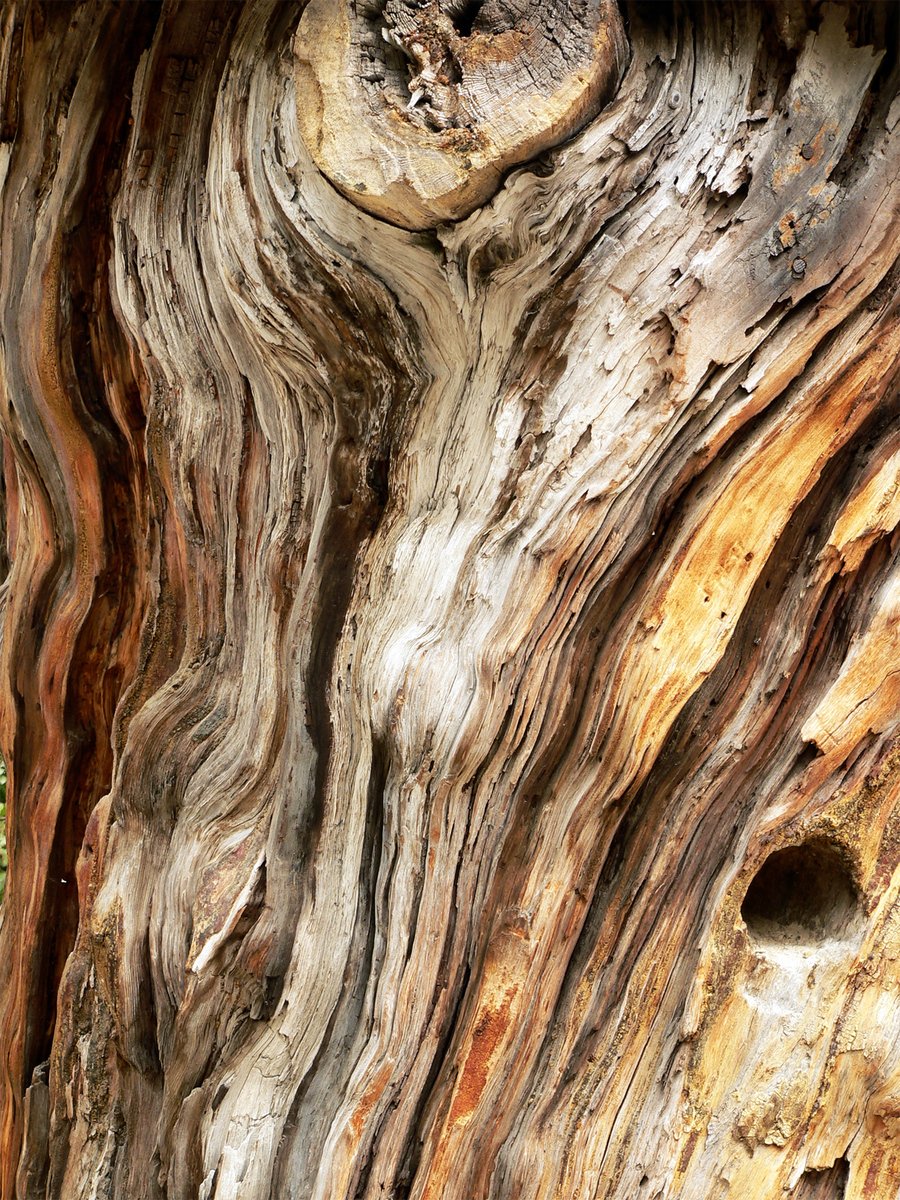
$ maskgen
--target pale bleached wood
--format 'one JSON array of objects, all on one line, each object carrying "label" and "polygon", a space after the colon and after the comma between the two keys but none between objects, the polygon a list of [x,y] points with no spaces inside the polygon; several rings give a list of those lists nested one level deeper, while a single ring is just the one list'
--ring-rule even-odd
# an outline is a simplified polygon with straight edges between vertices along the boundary
[{"label": "pale bleached wood", "polygon": [[[897,1177],[900,913],[897,399],[900,277],[897,16],[884,5],[636,5],[622,11],[628,51],[596,58],[607,82],[514,149],[495,146],[490,171],[465,168],[441,200],[412,165],[468,102],[435,87],[402,116],[403,153],[380,128],[411,78],[401,57],[370,87],[326,30],[384,24],[401,41],[438,13],[436,6],[260,3],[8,6],[2,15],[0,183],[0,342],[9,546],[0,739],[10,770],[10,879],[3,919],[1,1200],[301,1200],[703,1200],[777,1196],[894,1200]],[[375,201],[334,174],[366,139],[408,181]],[[464,41],[522,19],[528,6],[487,0],[477,14],[449,2],[439,9]],[[612,7],[571,4],[570,43],[620,20]],[[327,80],[340,118],[316,105]]]}]

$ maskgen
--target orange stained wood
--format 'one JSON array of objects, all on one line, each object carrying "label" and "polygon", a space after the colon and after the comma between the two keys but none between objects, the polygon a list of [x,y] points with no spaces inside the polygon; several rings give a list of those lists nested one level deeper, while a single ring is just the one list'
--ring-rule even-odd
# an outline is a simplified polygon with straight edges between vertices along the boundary
[{"label": "orange stained wood", "polygon": [[[815,484],[823,462],[846,442],[870,412],[868,385],[888,371],[891,358],[900,352],[897,323],[863,354],[831,388],[812,388],[797,404],[797,412],[736,471],[722,495],[708,509],[687,544],[678,553],[678,569],[668,571],[648,607],[645,623],[652,631],[651,640],[631,641],[620,668],[621,685],[630,693],[626,719],[636,733],[623,741],[635,747],[636,763],[644,750],[654,753],[681,706],[716,665],[728,642],[750,593],[791,514]],[[468,1048],[424,1196],[435,1197],[436,1180],[442,1177],[454,1131],[471,1115],[487,1089],[492,1071],[506,1074],[510,1049],[509,1025],[514,1016],[513,993],[503,988],[503,1002],[497,1003],[497,976],[484,978]],[[541,915],[540,904],[534,914],[533,939],[540,945],[547,922],[553,922],[555,905]],[[533,1039],[519,1051],[526,1058],[533,1047]]]},{"label": "orange stained wood", "polygon": [[384,1063],[365,1092],[350,1120],[350,1126],[355,1136],[359,1138],[366,1122],[372,1110],[382,1094],[391,1077],[393,1066],[389,1063]]},{"label": "orange stained wood", "polygon": [[[790,516],[816,483],[822,464],[852,437],[875,403],[878,383],[900,351],[900,324],[895,322],[866,348],[836,383],[813,385],[796,402],[795,412],[727,479],[727,486],[707,509],[649,601],[642,622],[651,632],[649,638],[630,641],[619,668],[620,690],[617,705],[629,734],[619,739],[623,754],[633,753],[631,775],[653,757],[681,707],[715,667],[727,645],[750,594]],[[505,1077],[511,1072],[511,1050],[520,1004],[512,1004],[515,989],[509,989],[511,964],[485,973],[461,1071],[423,1195],[423,1200],[436,1200],[460,1132],[489,1087],[492,1073]],[[532,910],[532,943],[542,945],[558,914],[555,902],[528,906],[528,896],[546,895],[546,877],[527,883],[521,905]],[[539,1038],[525,1035],[517,1052],[523,1061],[534,1054]],[[535,873],[544,869],[536,860]]]},{"label": "orange stained wood", "polygon": [[445,1192],[455,1158],[461,1151],[460,1138],[478,1107],[492,1089],[491,1084],[504,1075],[503,1060],[520,1025],[525,991],[523,987],[530,941],[523,929],[514,925],[503,928],[492,938],[479,991],[478,1005],[469,1024],[457,1061],[462,1060],[462,1067],[453,1088],[449,1111],[437,1135],[432,1160],[422,1192],[422,1200],[438,1200]]},{"label": "orange stained wood", "polygon": [[780,157],[772,173],[771,183],[774,191],[778,192],[807,169],[818,167],[825,155],[826,139],[829,134],[834,138],[840,131],[840,127],[832,122],[821,126],[815,135],[802,145],[791,145],[788,151]]},{"label": "orange stained wood", "polygon": [[631,643],[620,668],[620,677],[638,684],[637,703],[641,720],[635,744],[655,747],[668,728],[678,707],[692,694],[717,663],[773,547],[794,510],[815,484],[822,464],[848,441],[870,410],[877,389],[867,389],[887,372],[900,349],[900,326],[896,322],[823,396],[809,395],[794,420],[788,422],[739,469],[718,501],[711,507],[679,555],[678,570],[668,571],[642,622],[655,630],[652,643],[666,669],[654,674],[642,660],[646,657],[646,642]]},{"label": "orange stained wood", "polygon": [[516,987],[508,986],[499,1005],[485,1005],[481,1010],[473,1031],[469,1048],[455,1092],[448,1123],[452,1126],[468,1119],[476,1108],[487,1086],[491,1064],[509,1027],[513,1000],[516,994]]},{"label": "orange stained wood", "polygon": [[884,1151],[879,1148],[874,1148],[871,1162],[868,1167],[863,1188],[863,1197],[867,1200],[875,1200],[881,1193],[880,1181],[882,1164],[884,1157]]},{"label": "orange stained wood", "polygon": [[686,1173],[694,1154],[699,1138],[699,1130],[692,1129],[681,1149],[676,1169],[676,1181]]},{"label": "orange stained wood", "polygon": [[60,377],[59,300],[62,264],[62,237],[58,235],[52,245],[42,281],[36,371],[42,387],[41,392],[52,420],[47,431],[54,444],[60,469],[66,477],[77,501],[70,507],[75,526],[77,558],[81,585],[77,594],[86,607],[86,596],[92,589],[94,577],[92,572],[100,557],[100,545],[103,527],[99,503],[100,490],[96,459],[89,440],[74,415],[72,404]]},{"label": "orange stained wood", "polygon": [[[42,907],[46,904],[55,924],[73,916],[60,903],[49,875],[49,859],[63,797],[63,777],[67,751],[62,685],[67,676],[77,635],[88,613],[102,557],[100,550],[103,526],[98,498],[100,493],[97,465],[90,443],[76,419],[61,376],[59,313],[63,244],[61,234],[39,249],[46,252],[34,331],[30,332],[22,350],[41,400],[40,415],[65,483],[74,530],[74,562],[63,595],[44,634],[36,691],[42,719],[34,725],[40,747],[31,778],[36,807],[29,824],[33,844],[22,876],[31,876],[26,899],[20,907],[22,936],[16,939],[16,958],[7,967],[19,998],[31,994],[35,979],[34,936],[40,925]],[[34,1046],[25,1013],[30,1005],[19,1000],[9,1005],[4,1035],[7,1069],[18,1076]],[[9,1190],[18,1152],[18,1099],[5,1102],[0,1123],[0,1157],[4,1158],[0,1186]],[[39,519],[48,532],[56,526],[50,509],[36,497],[32,525]],[[51,565],[34,550],[35,573],[47,572]]]}]

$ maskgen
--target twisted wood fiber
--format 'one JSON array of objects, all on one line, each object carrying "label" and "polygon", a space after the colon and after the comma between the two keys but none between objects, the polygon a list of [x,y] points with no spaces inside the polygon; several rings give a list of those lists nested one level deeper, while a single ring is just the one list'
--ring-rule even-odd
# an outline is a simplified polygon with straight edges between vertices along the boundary
[{"label": "twisted wood fiber", "polygon": [[[302,3],[24,4],[11,0],[0,13],[0,385],[10,573],[4,586],[0,743],[10,771],[10,878],[0,931],[0,1198],[550,1200],[807,1196],[892,1199],[900,1176],[898,729],[898,291],[900,156],[896,12],[888,5],[732,4],[627,7],[621,82],[579,129],[521,165],[505,162],[489,192],[411,230],[366,210],[354,187],[329,183],[301,133],[311,96],[298,63]],[[431,125],[409,110],[409,177]],[[395,57],[391,87],[412,77]],[[549,6],[584,20],[576,0]]]}]

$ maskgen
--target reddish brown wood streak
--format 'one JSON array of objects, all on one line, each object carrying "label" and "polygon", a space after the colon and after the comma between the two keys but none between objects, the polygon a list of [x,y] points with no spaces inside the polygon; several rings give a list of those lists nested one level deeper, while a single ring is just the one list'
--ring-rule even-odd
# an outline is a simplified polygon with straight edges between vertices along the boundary
[{"label": "reddish brown wood streak", "polygon": [[[497,178],[487,205],[387,222],[359,209],[356,177],[326,183],[301,137],[307,92],[295,56],[302,4],[17,4],[0,15],[0,321],[7,542],[0,739],[10,770],[11,877],[0,928],[1,1200],[222,1200],[301,1196],[324,1200],[579,1200],[832,1193],[892,1200],[896,1169],[900,827],[897,365],[900,361],[896,14],[886,6],[770,4],[627,10],[631,60],[614,101],[542,160]],[[835,929],[782,885],[791,920],[750,913],[748,887],[777,851],[811,846],[833,850],[808,859],[852,909]],[[489,27],[456,48],[463,59],[506,52],[509,32]],[[461,13],[448,3],[434,19],[446,34]],[[457,128],[444,139],[460,149],[478,130]]]},{"label": "reddish brown wood streak", "polygon": [[450,1125],[464,1121],[475,1109],[487,1084],[492,1057],[509,1025],[511,1004],[516,990],[511,985],[506,990],[501,1003],[493,1007],[486,1007],[480,1011],[472,1036],[472,1043],[467,1052],[449,1117]]},{"label": "reddish brown wood streak", "polygon": [[[6,476],[14,577],[4,645],[5,676],[16,681],[3,706],[3,739],[15,799],[10,812],[11,889],[27,888],[27,900],[6,906],[4,933],[10,979],[19,1003],[6,1009],[3,1040],[9,1086],[3,1089],[2,1187],[9,1195],[21,1132],[19,1098],[34,1066],[47,1057],[54,1025],[56,990],[77,929],[76,860],[90,813],[111,779],[113,717],[123,687],[134,670],[141,613],[141,570],[133,549],[145,520],[140,459],[128,454],[120,420],[129,421],[127,436],[134,445],[136,387],[118,327],[110,311],[104,265],[109,255],[107,174],[114,168],[125,128],[126,94],[115,95],[119,73],[109,65],[119,39],[146,33],[146,14],[134,13],[111,21],[94,52],[95,61],[106,61],[108,96],[97,104],[99,121],[85,147],[88,183],[67,185],[62,171],[54,183],[90,210],[75,237],[58,232],[37,242],[46,264],[38,276],[27,255],[32,240],[21,208],[4,282],[7,334],[18,328],[22,359],[7,361],[8,402],[24,419],[8,442]],[[17,136],[41,150],[41,120],[54,121],[63,78],[51,72],[81,54],[76,40],[66,49],[68,15],[34,9],[17,28],[11,70],[17,71],[20,105]],[[45,160],[42,176],[25,166],[25,185],[38,193],[48,186],[53,164]]]}]

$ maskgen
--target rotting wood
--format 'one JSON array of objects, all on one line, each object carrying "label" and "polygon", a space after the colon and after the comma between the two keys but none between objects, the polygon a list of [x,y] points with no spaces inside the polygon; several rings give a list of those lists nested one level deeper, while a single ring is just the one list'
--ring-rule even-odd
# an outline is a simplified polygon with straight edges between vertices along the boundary
[{"label": "rotting wood", "polygon": [[[9,766],[10,879],[0,923],[0,1200],[385,1200],[704,1200],[780,1196],[894,1200],[900,1171],[900,557],[900,221],[900,14],[885,4],[614,5],[596,0],[344,3],[8,3],[0,12],[0,366],[9,576],[4,582],[0,746]],[[538,14],[563,30],[552,54],[534,56]],[[536,125],[502,129],[521,100]]]},{"label": "rotting wood", "polygon": [[313,0],[304,9],[295,40],[299,129],[317,165],[338,188],[366,210],[408,229],[423,229],[468,215],[495,192],[505,171],[568,137],[598,111],[618,82],[626,60],[626,43],[619,8],[610,0],[491,0],[475,5],[452,0],[370,0],[353,5]]}]

